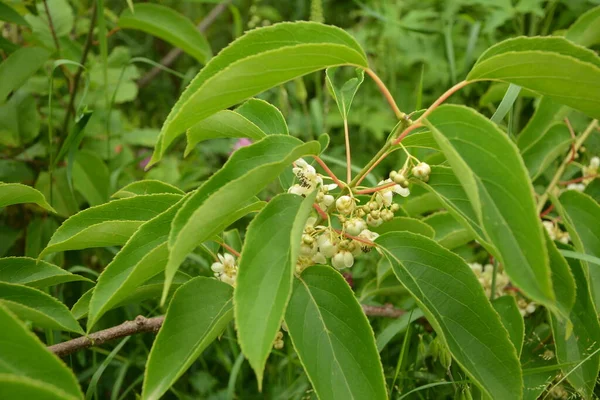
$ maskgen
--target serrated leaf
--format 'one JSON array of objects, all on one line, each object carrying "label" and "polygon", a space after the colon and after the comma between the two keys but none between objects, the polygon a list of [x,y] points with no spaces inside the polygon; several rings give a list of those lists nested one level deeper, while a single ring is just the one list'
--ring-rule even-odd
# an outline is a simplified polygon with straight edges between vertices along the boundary
[{"label": "serrated leaf", "polygon": [[279,134],[289,134],[287,124],[284,117],[279,109],[273,105],[263,100],[256,98],[247,100],[234,111],[246,118],[260,128],[266,135]]},{"label": "serrated leaf", "polygon": [[467,77],[467,81],[488,80],[498,80],[521,86],[553,99],[557,102],[571,107],[595,118],[600,118],[600,58],[593,52],[559,37],[521,37],[507,40],[493,46],[483,53]]},{"label": "serrated leaf", "polygon": [[84,332],[66,306],[53,297],[37,289],[31,287],[15,284],[0,282],[0,303],[1,303],[23,320],[28,320],[41,327],[79,333],[83,334]]},{"label": "serrated leaf", "polygon": [[167,193],[183,195],[186,194],[180,189],[167,183],[156,180],[148,179],[133,182],[127,185],[116,192],[110,197],[117,198],[123,198],[142,195],[159,194],[163,194]]},{"label": "serrated leaf", "polygon": [[173,8],[158,4],[142,3],[137,3],[134,11],[128,9],[124,10],[119,19],[118,23],[119,27],[124,28],[137,29],[158,37],[168,42],[194,57],[201,63],[205,64],[209,60],[212,55],[209,43],[204,36],[194,25],[191,20],[174,10]]},{"label": "serrated leaf", "polygon": [[48,50],[36,47],[23,47],[14,52],[0,63],[0,104],[4,102],[10,93],[25,83],[27,79],[40,69],[49,58],[51,54]]},{"label": "serrated leaf", "polygon": [[90,303],[87,329],[89,331],[104,313],[122,301],[147,280],[159,273],[165,268],[169,255],[167,241],[173,219],[178,211],[190,196],[182,198],[175,204],[165,211],[141,225],[109,264],[98,278]]},{"label": "serrated leaf", "polygon": [[387,222],[378,227],[371,227],[370,229],[374,232],[381,234],[389,232],[395,232],[406,231],[420,234],[429,238],[433,238],[435,234],[433,228],[424,222],[415,218],[405,217],[394,217],[393,220]]},{"label": "serrated leaf", "polygon": [[422,221],[432,227],[435,232],[434,239],[441,245],[451,250],[468,243],[474,239],[474,235],[450,213],[445,211],[432,214],[424,218]]},{"label": "serrated leaf", "polygon": [[582,46],[589,47],[600,43],[600,5],[590,10],[578,17],[578,18],[569,28],[565,36],[569,40]]},{"label": "serrated leaf", "polygon": [[491,302],[494,309],[498,314],[503,325],[508,332],[510,340],[516,350],[518,356],[520,356],[522,349],[524,338],[524,330],[525,330],[523,318],[520,313],[514,296],[506,295],[496,298]]},{"label": "serrated leaf", "polygon": [[327,67],[339,65],[353,65],[364,68],[368,67],[366,56],[356,41],[342,29],[310,22],[278,23],[268,27],[252,30],[233,42],[210,61],[192,81],[173,108],[162,128],[150,165],[160,160],[169,145],[184,131],[204,118],[275,86],[298,77]]},{"label": "serrated leaf", "polygon": [[318,397],[322,399],[387,399],[387,393],[383,373],[371,327],[352,291],[342,276],[330,267],[320,266],[313,266],[306,269],[299,278],[294,280],[293,292],[286,313],[285,320],[293,345]]},{"label": "serrated leaf", "polygon": [[102,205],[88,208],[69,218],[57,229],[47,246],[41,253],[40,257],[53,252],[119,245],[124,244],[129,238],[144,222],[153,218],[166,210],[182,198],[179,194],[155,194],[115,200]]},{"label": "serrated leaf", "polygon": [[[13,374],[22,378],[41,382],[43,386],[51,386],[56,393],[66,393],[71,398],[82,398],[83,396],[73,372],[61,361],[57,357],[50,353],[34,334],[27,329],[6,307],[0,304],[0,326],[2,326],[2,339],[0,343],[0,373],[3,378],[8,374]],[[0,387],[5,387],[1,383]]]},{"label": "serrated leaf", "polygon": [[401,333],[405,332],[410,324],[416,320],[424,316],[421,310],[418,308],[407,312],[403,315],[386,326],[384,330],[377,335],[376,341],[378,352],[381,352],[391,340]]},{"label": "serrated leaf", "polygon": [[356,76],[348,80],[339,88],[335,83],[335,77],[338,67],[331,67],[326,69],[326,78],[327,86],[338,107],[343,119],[347,119],[354,97],[360,86],[364,80],[364,70],[359,68],[354,69]]},{"label": "serrated leaf", "polygon": [[[558,200],[553,199],[552,203],[556,206],[557,210],[563,221],[575,246],[576,250],[596,257],[600,257],[600,220],[600,205],[589,196],[575,191],[570,190],[563,193]],[[591,289],[592,295],[597,309],[600,309],[600,268],[594,265],[590,266],[585,261],[584,265]]]},{"label": "serrated leaf", "polygon": [[53,264],[43,261],[37,261],[36,259],[27,257],[9,257],[0,259],[0,282],[25,285],[37,288],[42,288],[68,282],[79,281],[93,282],[90,280],[80,275],[73,274],[64,270]]},{"label": "serrated leaf", "polygon": [[551,269],[553,286],[556,297],[556,303],[560,316],[561,320],[567,319],[575,301],[576,291],[576,285],[575,280],[564,257],[560,253],[555,244],[546,231],[544,234]]},{"label": "serrated leaf", "polygon": [[317,191],[315,191],[305,199],[293,194],[281,194],[272,199],[249,225],[239,263],[236,289],[234,294],[236,327],[241,348],[257,376],[259,389],[262,388],[263,371],[277,333],[280,329],[288,302],[292,292],[293,274],[298,256],[304,226],[312,208]]},{"label": "serrated leaf", "polygon": [[[563,124],[556,123],[548,127],[541,136],[539,131],[535,133],[537,137],[535,142],[525,148],[521,148],[521,154],[529,174],[532,181],[544,173],[549,166],[560,156],[566,152],[573,140],[567,127]],[[528,133],[533,131],[529,130],[523,132]]]},{"label": "serrated leaf", "polygon": [[516,147],[498,127],[483,116],[468,108],[459,106],[446,105],[438,108],[427,118],[427,123],[463,188],[475,213],[477,224],[481,226],[484,237],[489,244],[482,243],[502,264],[514,284],[523,290],[529,297],[549,307],[555,307],[555,299],[550,277],[550,269],[540,222],[536,210],[531,183]]},{"label": "serrated leaf", "polygon": [[520,365],[514,347],[510,341],[506,330],[487,299],[482,287],[466,263],[458,256],[431,240],[408,232],[385,234],[376,239],[376,243],[381,247],[388,258],[397,277],[416,299],[420,308],[448,347],[454,358],[481,389],[493,398],[519,398],[516,394],[521,392],[522,382]]},{"label": "serrated leaf", "polygon": [[76,400],[78,397],[73,396],[61,390],[55,386],[36,380],[25,377],[12,374],[0,374],[0,398],[7,399],[24,399],[47,400]]},{"label": "serrated leaf", "polygon": [[0,208],[15,204],[30,203],[34,203],[47,210],[54,212],[55,211],[46,200],[43,194],[37,190],[35,188],[17,183],[0,183]]},{"label": "serrated leaf", "polygon": [[214,339],[222,332],[233,316],[232,296],[233,292],[231,286],[214,279],[203,277],[197,277],[178,289],[171,302],[164,321],[150,352],[144,378],[142,399],[149,400],[159,399],[191,365]]},{"label": "serrated leaf", "polygon": [[573,363],[572,367],[563,368],[563,372],[567,377],[568,382],[586,399],[593,398],[594,389],[600,369],[600,354],[596,354],[573,370],[572,369],[600,347],[600,328],[594,303],[589,290],[584,267],[579,260],[570,259],[568,263],[576,282],[576,296],[573,307],[569,315],[569,320],[560,320],[553,315],[550,315],[556,349],[556,356],[559,363]]},{"label": "serrated leaf", "polygon": [[196,246],[222,230],[233,221],[232,213],[244,206],[269,183],[276,179],[292,162],[303,156],[319,154],[319,144],[315,142],[304,143],[293,137],[285,135],[270,135],[249,146],[240,149],[231,156],[227,163],[195,192],[178,212],[173,222],[169,238],[169,261],[165,271],[166,275],[165,292],[168,288],[170,279],[185,258]]},{"label": "serrated leaf", "polygon": [[39,190],[47,199],[52,199],[51,204],[54,208],[59,216],[66,218],[78,212],[79,210],[79,206],[77,200],[74,195],[68,182],[67,172],[66,168],[55,169],[52,175],[52,186],[51,183],[50,174],[47,172],[41,172],[38,176],[37,180],[35,184],[35,189]]}]

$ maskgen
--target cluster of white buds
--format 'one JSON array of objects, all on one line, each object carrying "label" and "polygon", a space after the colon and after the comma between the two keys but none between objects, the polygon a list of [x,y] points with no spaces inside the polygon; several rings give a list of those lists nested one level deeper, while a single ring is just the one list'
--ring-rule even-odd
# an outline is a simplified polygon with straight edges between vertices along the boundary
[{"label": "cluster of white buds", "polygon": [[[490,297],[492,288],[494,269],[493,265],[487,264],[484,266],[478,263],[470,263],[469,266],[475,274],[483,288],[487,297]],[[516,292],[510,287],[510,280],[507,274],[499,267],[496,272],[495,291],[495,297],[499,297],[505,295],[517,296]],[[525,317],[535,312],[536,308],[535,304],[520,296],[516,299],[520,314]]]},{"label": "cluster of white buds", "polygon": [[353,197],[345,195],[339,197],[336,201],[336,208],[339,213],[343,215],[351,215],[355,209],[356,207],[356,201]]},{"label": "cluster of white buds", "polygon": [[600,157],[595,156],[590,159],[589,165],[582,167],[582,174],[583,176],[581,182],[575,182],[567,184],[567,190],[573,190],[583,192],[590,183],[595,179],[598,174],[598,171],[600,167]]},{"label": "cluster of white buds", "polygon": [[322,210],[326,210],[336,201],[333,195],[329,194],[329,192],[337,188],[337,184],[330,184],[328,185],[323,185],[319,187],[319,191],[316,197],[316,202]]},{"label": "cluster of white buds", "polygon": [[550,238],[565,244],[568,244],[570,240],[569,232],[562,231],[558,225],[551,221],[545,220],[542,222],[544,227],[548,233]]},{"label": "cluster of white buds", "polygon": [[425,182],[429,181],[429,176],[431,172],[431,168],[427,163],[421,162],[414,167],[413,166],[412,172],[413,176]]},{"label": "cluster of white buds", "polygon": [[214,273],[214,276],[218,279],[230,285],[235,286],[236,282],[237,274],[237,266],[234,257],[228,253],[222,254],[217,254],[217,255],[219,261],[215,262],[211,265],[211,269]]},{"label": "cluster of white buds", "polygon": [[276,335],[276,337],[273,343],[273,348],[277,349],[278,350],[282,349],[284,346],[283,333],[282,331],[278,331]]},{"label": "cluster of white buds", "polygon": [[288,192],[291,193],[304,196],[314,191],[318,186],[323,184],[323,180],[321,175],[317,173],[314,167],[310,165],[304,160],[301,158],[295,161],[295,167],[293,168],[293,172],[297,177],[299,184],[296,184],[289,188]]}]

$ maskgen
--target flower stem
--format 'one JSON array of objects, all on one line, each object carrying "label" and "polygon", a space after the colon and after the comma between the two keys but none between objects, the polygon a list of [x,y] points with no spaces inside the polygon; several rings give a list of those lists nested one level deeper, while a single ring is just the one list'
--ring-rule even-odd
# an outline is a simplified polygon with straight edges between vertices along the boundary
[{"label": "flower stem", "polygon": [[[570,151],[561,164],[555,174],[550,183],[542,195],[539,197],[537,207],[537,214],[541,213],[548,198],[550,193],[554,190],[555,186],[559,183],[560,179],[564,173],[566,168],[571,161],[572,157],[572,152]],[[593,131],[596,129],[598,121],[594,119],[588,126],[584,132],[578,137],[573,146],[571,150],[577,152],[578,150]]]},{"label": "flower stem", "polygon": [[398,107],[392,95],[383,82],[372,69],[368,68],[364,70],[374,81],[388,102],[390,106],[394,112],[397,118],[401,120],[406,118],[406,114],[401,111]]},{"label": "flower stem", "polygon": [[342,181],[340,181],[327,165],[321,158],[317,156],[313,156],[313,157],[317,162],[333,180],[340,188],[340,189],[346,186]]},{"label": "flower stem", "polygon": [[348,122],[347,118],[344,118],[344,128],[345,140],[346,150],[347,172],[347,182],[350,182],[352,178],[351,177],[351,151],[349,137],[349,131]]},{"label": "flower stem", "polygon": [[367,194],[372,193],[389,188],[396,185],[396,183],[395,182],[391,182],[386,184],[372,188],[370,188],[362,190],[355,191],[355,194]]}]

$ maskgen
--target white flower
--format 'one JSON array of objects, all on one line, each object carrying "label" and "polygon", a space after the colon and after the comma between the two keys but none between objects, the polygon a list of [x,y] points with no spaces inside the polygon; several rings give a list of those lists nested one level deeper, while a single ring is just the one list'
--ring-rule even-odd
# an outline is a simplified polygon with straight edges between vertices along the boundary
[{"label": "white flower", "polygon": [[349,196],[345,195],[340,197],[336,200],[336,207],[338,211],[339,212],[346,215],[351,214],[355,207],[355,204],[354,199]]},{"label": "white flower", "polygon": [[234,286],[236,281],[237,275],[237,267],[235,263],[235,258],[231,254],[225,253],[224,255],[218,254],[217,255],[219,261],[216,262],[211,265],[211,269],[214,273],[215,277],[224,282]]},{"label": "white flower", "polygon": [[353,236],[356,236],[362,232],[367,226],[364,220],[360,218],[351,218],[344,223],[345,231],[349,234]]},{"label": "white flower", "polygon": [[326,232],[317,238],[317,243],[319,248],[319,252],[325,257],[330,258],[334,256],[337,253],[338,249],[337,243],[334,243],[331,239],[329,232]]},{"label": "white flower", "polygon": [[[410,194],[410,190],[408,188],[404,188],[398,184],[397,184],[387,188],[376,192],[375,199],[379,206],[383,205],[387,207],[392,206],[393,194],[395,193],[401,195],[402,197],[406,197]],[[379,181],[378,186],[384,185],[392,182],[390,178],[385,180],[380,182]]]},{"label": "white flower", "polygon": [[288,193],[296,194],[297,195],[301,196],[305,196],[310,192],[307,188],[297,184],[295,184],[288,189]]},{"label": "white flower", "polygon": [[322,253],[318,252],[312,257],[312,260],[311,260],[313,264],[319,264],[323,265],[327,263],[327,261],[325,257]]},{"label": "white flower", "polygon": [[358,237],[366,240],[373,241],[379,236],[379,234],[375,232],[373,232],[367,229],[365,229],[359,233]]},{"label": "white flower", "polygon": [[300,255],[306,257],[311,257],[317,253],[318,249],[317,243],[314,239],[314,238],[307,234],[303,234],[302,241],[300,249]]},{"label": "white flower", "polygon": [[380,226],[383,222],[383,219],[379,218],[375,218],[370,214],[368,214],[367,217],[366,221],[369,226],[376,227]]},{"label": "white flower", "polygon": [[333,256],[331,261],[333,266],[337,269],[341,269],[353,267],[352,266],[354,262],[354,257],[350,251],[345,250],[341,250]]},{"label": "white flower", "polygon": [[293,172],[296,176],[299,182],[299,186],[306,189],[308,193],[311,192],[323,183],[322,177],[316,172],[315,168],[310,165],[305,161],[301,158],[295,161],[296,166],[293,168]]},{"label": "white flower", "polygon": [[557,239],[556,238],[555,228],[554,224],[550,221],[544,220],[542,223],[544,227],[548,233],[550,238],[553,240]]},{"label": "white flower", "polygon": [[591,167],[589,168],[598,169],[600,166],[600,157],[596,156],[595,156],[591,158],[589,166]]},{"label": "white flower", "polygon": [[428,178],[431,172],[431,167],[426,163],[422,162],[415,166],[412,170],[412,174],[416,177],[420,179],[424,180]]},{"label": "white flower", "polygon": [[567,190],[574,190],[579,192],[583,192],[584,191],[586,187],[584,184],[580,183],[572,183],[567,186]]},{"label": "white flower", "polygon": [[471,269],[476,275],[478,277],[482,274],[483,270],[483,266],[481,264],[477,263],[470,263],[469,266]]}]

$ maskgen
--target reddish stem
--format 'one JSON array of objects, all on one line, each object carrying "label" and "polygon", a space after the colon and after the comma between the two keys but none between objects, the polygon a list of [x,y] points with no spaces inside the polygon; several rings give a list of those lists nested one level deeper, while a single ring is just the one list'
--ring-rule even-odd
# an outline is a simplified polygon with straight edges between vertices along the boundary
[{"label": "reddish stem", "polygon": [[369,240],[354,236],[351,235],[341,231],[341,230],[334,229],[334,231],[338,233],[343,235],[348,238],[365,244],[371,246],[375,246],[377,245],[373,242]]},{"label": "reddish stem", "polygon": [[328,216],[326,212],[322,210],[318,204],[314,203],[313,206],[323,220],[327,220]]},{"label": "reddish stem", "polygon": [[355,191],[356,194],[367,194],[372,193],[389,188],[396,185],[396,183],[395,182],[391,182],[377,187],[361,190]]},{"label": "reddish stem", "polygon": [[398,145],[408,134],[414,130],[423,126],[424,125],[418,121],[422,120],[420,119],[413,124],[406,128],[401,134],[393,143],[394,145]]},{"label": "reddish stem", "polygon": [[356,185],[359,185],[372,171],[382,160],[386,158],[389,153],[385,153],[381,155],[379,159],[374,162],[369,168],[356,183]]},{"label": "reddish stem", "polygon": [[218,244],[237,257],[240,257],[240,253],[225,243],[224,242],[214,241]]},{"label": "reddish stem", "polygon": [[343,182],[340,181],[326,164],[321,158],[317,156],[313,156],[313,157],[325,171],[333,180],[337,185],[341,188],[345,186]]},{"label": "reddish stem", "polygon": [[550,213],[554,208],[554,204],[551,204],[550,206],[545,209],[541,214],[540,212],[540,218],[542,218]]},{"label": "reddish stem", "polygon": [[404,119],[407,115],[401,111],[396,104],[391,94],[383,82],[376,74],[373,70],[368,68],[364,70],[374,81],[388,102],[395,114],[398,119]]},{"label": "reddish stem", "polygon": [[578,183],[583,181],[587,179],[593,179],[597,177],[599,175],[597,174],[592,174],[594,175],[590,175],[584,176],[570,180],[566,181],[562,181],[558,183],[561,185],[568,185],[572,183]]}]

